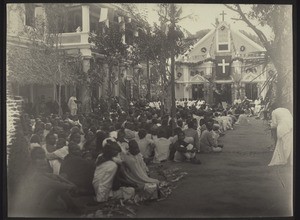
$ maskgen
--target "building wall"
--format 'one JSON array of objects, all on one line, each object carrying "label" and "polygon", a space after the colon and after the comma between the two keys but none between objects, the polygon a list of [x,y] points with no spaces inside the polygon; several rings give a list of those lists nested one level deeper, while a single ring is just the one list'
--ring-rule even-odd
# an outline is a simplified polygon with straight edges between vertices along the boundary
[{"label": "building wall", "polygon": [[24,4],[7,4],[7,34],[10,35],[17,35],[24,30],[24,21],[25,17],[24,10],[25,12]]},{"label": "building wall", "polygon": [[175,96],[176,100],[179,100],[184,98],[184,91],[185,87],[184,89],[184,84],[175,84]]}]

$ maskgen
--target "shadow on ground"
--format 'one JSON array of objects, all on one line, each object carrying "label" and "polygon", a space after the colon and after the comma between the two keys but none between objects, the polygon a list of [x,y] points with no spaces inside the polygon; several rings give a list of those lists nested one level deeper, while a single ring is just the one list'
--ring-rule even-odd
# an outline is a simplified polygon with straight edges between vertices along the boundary
[{"label": "shadow on ground", "polygon": [[292,167],[287,166],[273,167],[267,167],[273,154],[268,147],[273,143],[270,135],[262,121],[250,117],[251,126],[235,126],[234,130],[227,131],[225,136],[220,140],[224,146],[224,150],[222,153],[210,154],[197,154],[198,158],[202,161],[202,165],[194,165],[186,163],[180,163],[168,162],[163,165],[166,167],[176,166],[188,173],[179,183],[175,191],[165,200],[158,202],[153,202],[146,206],[142,206],[138,208],[137,217],[175,217],[179,218],[188,217],[269,217],[292,216]]}]

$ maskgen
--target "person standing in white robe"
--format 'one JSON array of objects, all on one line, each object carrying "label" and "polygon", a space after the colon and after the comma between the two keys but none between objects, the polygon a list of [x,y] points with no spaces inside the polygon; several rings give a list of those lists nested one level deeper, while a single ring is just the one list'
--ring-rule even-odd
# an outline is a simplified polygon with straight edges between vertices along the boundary
[{"label": "person standing in white robe", "polygon": [[71,115],[73,116],[77,114],[78,107],[76,101],[77,103],[77,99],[74,94],[69,98],[68,105],[68,106],[70,110]]},{"label": "person standing in white robe", "polygon": [[271,129],[275,129],[276,127],[276,131],[277,139],[276,144],[272,159],[268,166],[279,165],[284,165],[288,163],[289,162],[292,166],[293,160],[293,118],[291,114],[288,109],[284,108],[276,108],[272,113],[271,125]]},{"label": "person standing in white robe", "polygon": [[261,101],[258,97],[254,102],[255,105],[254,112],[255,115],[258,115],[259,111],[260,113],[261,105]]}]

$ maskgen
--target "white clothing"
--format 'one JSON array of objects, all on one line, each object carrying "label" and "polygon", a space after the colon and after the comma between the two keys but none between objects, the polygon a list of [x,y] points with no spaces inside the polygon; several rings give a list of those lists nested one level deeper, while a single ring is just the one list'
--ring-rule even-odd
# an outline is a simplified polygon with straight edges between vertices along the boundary
[{"label": "white clothing", "polygon": [[94,175],[93,181],[93,185],[96,195],[96,199],[98,202],[102,202],[107,201],[110,197],[118,199],[124,198],[123,199],[127,200],[133,197],[135,193],[135,192],[134,188],[128,187],[120,187],[120,189],[116,191],[112,191],[113,180],[115,175],[117,171],[117,165],[115,162],[111,161],[107,161],[97,166]]},{"label": "white clothing", "polygon": [[41,147],[41,145],[37,143],[30,143],[29,150],[31,150],[36,147]]},{"label": "white clothing", "polygon": [[[59,175],[60,168],[61,166],[61,161],[59,160],[63,160],[66,155],[68,155],[69,151],[68,150],[68,146],[65,146],[53,152],[59,159],[57,159],[49,160],[49,163],[53,170],[53,174],[55,174]],[[44,145],[41,147],[45,150],[46,154],[50,154],[49,153],[46,148],[46,145]]]},{"label": "white clothing", "polygon": [[269,162],[269,166],[278,165],[283,165],[287,163],[289,158],[290,158],[290,162],[292,165],[293,145],[293,118],[291,114],[288,109],[282,108],[276,108],[272,113],[271,129],[272,128],[277,128],[277,141],[273,156],[270,163]]},{"label": "white clothing", "polygon": [[154,146],[155,144],[154,153],[155,151],[154,161],[159,163],[160,162],[164,160],[167,160],[169,156],[170,150],[171,141],[168,139],[162,137],[160,138],[156,138],[158,139],[154,140]]},{"label": "white clothing", "polygon": [[77,107],[78,109],[77,104],[75,101],[77,101],[77,98],[73,96],[72,95],[69,99],[68,104],[68,106],[71,112],[71,115],[76,115],[77,113]]},{"label": "white clothing", "polygon": [[247,115],[245,114],[241,114],[240,116],[239,114],[238,122],[237,120],[236,124],[245,125],[249,125],[249,120],[247,119]]}]

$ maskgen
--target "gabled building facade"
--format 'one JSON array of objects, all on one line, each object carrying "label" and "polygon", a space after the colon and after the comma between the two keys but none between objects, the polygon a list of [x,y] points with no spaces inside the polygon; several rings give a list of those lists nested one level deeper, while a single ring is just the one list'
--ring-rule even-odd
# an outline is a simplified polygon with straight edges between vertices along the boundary
[{"label": "gabled building facade", "polygon": [[265,54],[266,50],[261,46],[240,32],[232,30],[227,22],[222,21],[191,48],[185,54],[180,56],[176,61],[176,84],[175,88],[176,92],[176,99],[202,99],[212,104],[222,102],[232,103],[235,99],[247,97],[249,99],[253,100],[259,97],[264,97],[266,93],[267,89],[265,85],[268,75],[272,70],[272,66],[265,61]]}]

